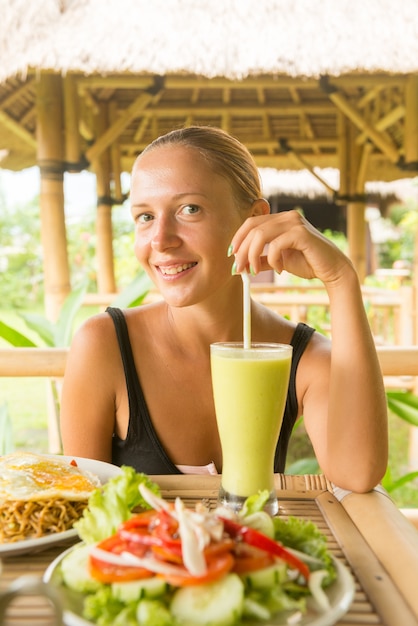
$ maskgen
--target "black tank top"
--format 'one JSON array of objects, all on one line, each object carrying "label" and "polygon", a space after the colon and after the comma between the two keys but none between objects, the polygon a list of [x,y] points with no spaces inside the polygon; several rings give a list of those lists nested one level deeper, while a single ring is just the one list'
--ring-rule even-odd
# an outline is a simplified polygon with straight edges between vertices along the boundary
[{"label": "black tank top", "polygon": [[[138,376],[135,365],[125,317],[120,309],[109,307],[106,310],[114,322],[125,374],[129,404],[129,421],[126,439],[122,440],[115,433],[112,442],[112,463],[119,466],[126,465],[134,467],[136,471],[151,475],[156,474],[178,474],[182,473],[170,459],[166,453],[154,429]],[[298,409],[295,382],[298,363],[313,333],[314,329],[302,323],[298,323],[291,341],[293,352],[289,388],[283,421],[275,456],[275,472],[284,472],[288,445],[292,430],[297,417]]]}]

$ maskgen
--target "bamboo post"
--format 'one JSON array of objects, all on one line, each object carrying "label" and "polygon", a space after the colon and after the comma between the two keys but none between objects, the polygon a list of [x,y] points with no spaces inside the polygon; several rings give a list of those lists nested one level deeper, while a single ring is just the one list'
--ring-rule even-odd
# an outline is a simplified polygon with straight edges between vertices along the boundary
[{"label": "bamboo post", "polygon": [[364,162],[367,158],[368,148],[364,159],[360,158],[360,150],[355,141],[355,129],[348,119],[341,114],[338,119],[339,133],[339,148],[338,152],[340,165],[340,197],[347,198],[347,236],[349,247],[349,256],[358,274],[360,282],[363,283],[366,276],[366,240],[365,203],[362,199],[364,192],[365,169]]},{"label": "bamboo post", "polygon": [[[116,283],[114,271],[113,242],[112,215],[112,209],[113,201],[111,197],[110,180],[110,159],[109,150],[105,149],[92,163],[96,175],[97,185],[97,218],[96,222],[97,244],[96,248],[97,268],[97,284],[99,293],[112,293],[116,291]],[[106,130],[108,123],[108,113],[106,104],[101,104],[99,113],[95,119],[96,132],[99,137]]]},{"label": "bamboo post", "polygon": [[348,141],[347,138],[348,129],[347,131],[348,121],[342,113],[338,112],[337,115],[337,123],[338,145],[337,151],[340,175],[339,188],[339,195],[343,197],[348,195],[349,177],[349,170],[347,148]]},{"label": "bamboo post", "polygon": [[74,75],[69,74],[63,78],[64,109],[65,117],[65,157],[68,167],[79,172],[81,157],[80,135],[79,128],[79,118],[78,101],[76,81]]},{"label": "bamboo post", "polygon": [[405,157],[406,164],[413,164],[417,170],[418,166],[418,76],[412,76],[407,79],[405,98],[406,100],[406,107],[404,141]]},{"label": "bamboo post", "polygon": [[[113,184],[113,196],[118,202],[123,203],[123,198],[121,180],[121,154],[118,139],[116,139],[112,144],[110,149],[111,151],[111,165]],[[109,104],[109,116],[110,124],[113,125],[117,118],[117,106],[116,102],[112,101]]]},{"label": "bamboo post", "polygon": [[41,175],[40,189],[41,235],[44,259],[45,307],[47,317],[53,321],[57,319],[63,302],[70,291],[70,276],[67,252],[67,245],[64,206],[63,175],[63,117],[61,76],[57,75],[41,72],[38,79],[37,86],[37,157]]}]

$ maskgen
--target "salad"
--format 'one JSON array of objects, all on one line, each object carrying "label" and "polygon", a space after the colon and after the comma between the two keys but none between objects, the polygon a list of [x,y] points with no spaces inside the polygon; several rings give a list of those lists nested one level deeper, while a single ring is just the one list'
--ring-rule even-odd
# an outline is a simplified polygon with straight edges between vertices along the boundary
[{"label": "salad", "polygon": [[212,512],[201,502],[192,510],[178,497],[173,504],[161,498],[159,487],[143,474],[138,474],[131,468],[122,466],[122,473],[92,494],[82,518],[75,525],[82,541],[66,554],[59,565],[62,584],[84,596],[83,617],[90,622],[102,626],[225,626],[266,621],[281,612],[287,612],[289,624],[297,624],[305,613],[307,599],[313,596],[318,612],[329,610],[328,598],[324,590],[336,577],[334,562],[326,547],[326,539],[314,523],[294,518],[271,517],[262,510],[269,494],[261,492],[247,499],[244,509],[238,515],[221,507]]}]

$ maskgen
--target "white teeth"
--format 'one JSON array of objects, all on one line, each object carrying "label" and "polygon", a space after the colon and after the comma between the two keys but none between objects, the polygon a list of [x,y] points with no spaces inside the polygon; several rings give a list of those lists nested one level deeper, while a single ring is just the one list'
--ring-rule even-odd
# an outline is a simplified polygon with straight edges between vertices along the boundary
[{"label": "white teeth", "polygon": [[186,270],[194,266],[196,264],[194,263],[188,263],[190,264],[185,264],[176,266],[168,267],[160,267],[162,274],[167,275],[174,275]]}]

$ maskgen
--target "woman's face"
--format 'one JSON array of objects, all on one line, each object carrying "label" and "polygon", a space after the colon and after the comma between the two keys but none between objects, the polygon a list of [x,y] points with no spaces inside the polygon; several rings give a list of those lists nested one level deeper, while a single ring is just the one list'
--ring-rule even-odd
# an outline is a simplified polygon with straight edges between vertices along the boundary
[{"label": "woman's face", "polygon": [[183,146],[163,146],[144,154],[136,163],[132,174],[131,189],[131,210],[135,225],[135,255],[167,302],[175,306],[185,306],[202,301],[213,294],[231,278],[232,259],[227,259],[227,251],[233,235],[250,212],[238,208],[231,185],[227,179],[213,172],[212,168],[196,149]]}]

